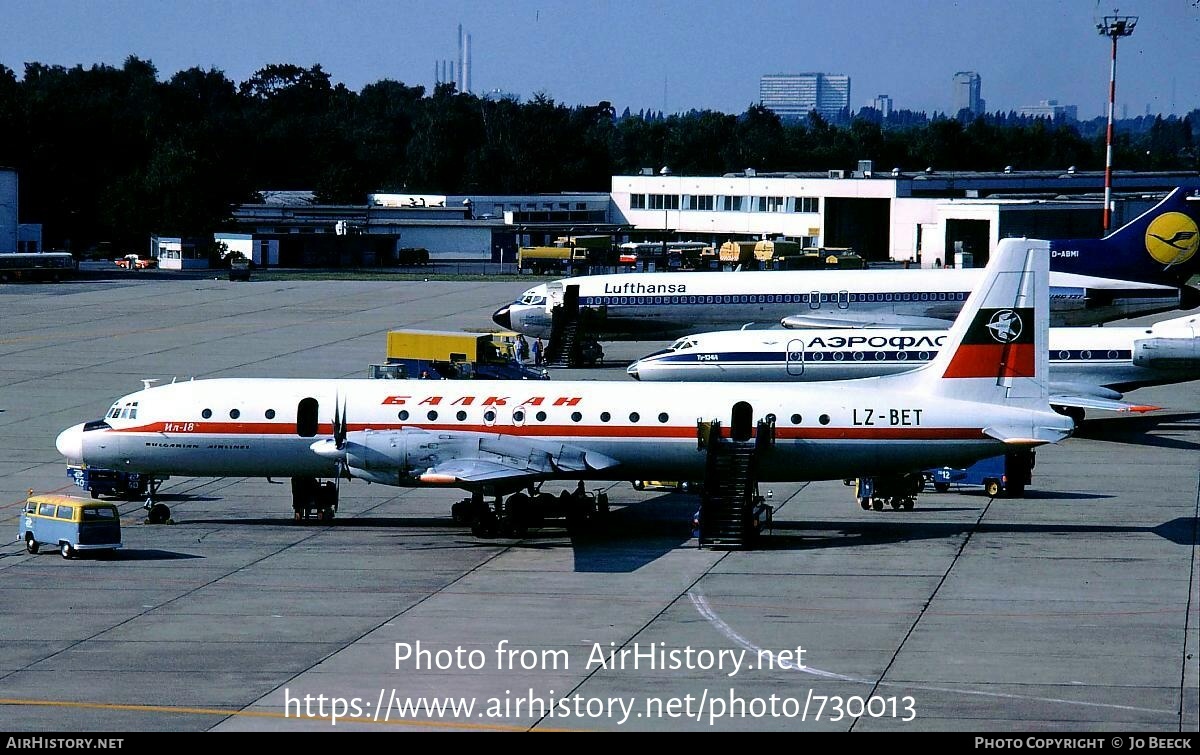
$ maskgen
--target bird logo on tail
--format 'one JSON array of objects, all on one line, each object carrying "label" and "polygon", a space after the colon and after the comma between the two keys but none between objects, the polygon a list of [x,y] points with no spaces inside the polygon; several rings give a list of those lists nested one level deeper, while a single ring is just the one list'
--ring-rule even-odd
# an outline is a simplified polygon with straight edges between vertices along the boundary
[{"label": "bird logo on tail", "polygon": [[1146,249],[1155,260],[1169,267],[1181,264],[1192,258],[1200,247],[1200,229],[1192,218],[1181,212],[1166,212],[1154,219],[1147,228],[1145,238]]}]

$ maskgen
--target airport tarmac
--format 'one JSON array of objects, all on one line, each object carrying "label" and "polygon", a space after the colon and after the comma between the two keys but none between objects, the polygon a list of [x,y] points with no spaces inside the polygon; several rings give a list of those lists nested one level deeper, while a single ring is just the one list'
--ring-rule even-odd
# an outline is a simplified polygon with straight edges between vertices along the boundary
[{"label": "airport tarmac", "polygon": [[[384,356],[385,330],[406,327],[453,330],[489,327],[491,312],[527,287],[514,282],[249,282],[120,278],[49,285],[0,285],[0,524],[10,533],[0,551],[0,717],[6,730],[411,730],[415,729],[748,730],[1196,731],[1200,726],[1198,509],[1200,498],[1200,384],[1140,390],[1134,397],[1167,409],[1151,415],[1090,421],[1076,438],[1038,451],[1033,483],[1026,499],[988,499],[979,488],[922,495],[914,512],[862,512],[840,481],[771,485],[776,522],[758,551],[700,551],[689,534],[695,496],[633,489],[626,481],[604,484],[614,508],[606,531],[573,540],[560,528],[537,529],[525,540],[479,540],[448,516],[460,493],[343,482],[339,515],[331,524],[292,523],[289,487],[261,479],[170,478],[160,490],[176,524],[144,525],[139,502],[124,502],[125,548],[112,558],[66,561],[51,552],[31,557],[15,539],[17,512],[27,490],[71,492],[53,438],[68,425],[101,416],[113,400],[151,378],[358,376]],[[475,706],[467,716],[400,709],[421,698]],[[611,344],[606,350],[613,361],[638,357],[657,344]],[[585,374],[626,380],[617,367]]]}]

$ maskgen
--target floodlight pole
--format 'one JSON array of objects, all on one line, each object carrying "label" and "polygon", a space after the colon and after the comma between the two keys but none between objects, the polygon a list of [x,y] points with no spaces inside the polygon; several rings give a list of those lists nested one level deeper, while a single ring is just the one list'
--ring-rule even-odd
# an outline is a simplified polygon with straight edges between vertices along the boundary
[{"label": "floodlight pole", "polygon": [[1132,34],[1138,20],[1137,16],[1118,16],[1115,9],[1113,15],[1104,17],[1101,23],[1097,24],[1097,29],[1101,35],[1111,38],[1111,61],[1106,148],[1105,183],[1103,218],[1103,230],[1106,235],[1111,226],[1112,200],[1112,172],[1116,63],[1117,41],[1119,37],[1126,37]]}]

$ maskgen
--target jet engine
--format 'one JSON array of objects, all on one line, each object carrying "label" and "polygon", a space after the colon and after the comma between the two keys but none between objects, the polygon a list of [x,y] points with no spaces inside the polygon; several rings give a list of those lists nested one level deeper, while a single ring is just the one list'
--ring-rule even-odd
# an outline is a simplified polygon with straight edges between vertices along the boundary
[{"label": "jet engine", "polygon": [[1133,353],[1133,363],[1137,366],[1150,369],[1167,370],[1200,370],[1200,339],[1192,338],[1149,338],[1135,341]]}]

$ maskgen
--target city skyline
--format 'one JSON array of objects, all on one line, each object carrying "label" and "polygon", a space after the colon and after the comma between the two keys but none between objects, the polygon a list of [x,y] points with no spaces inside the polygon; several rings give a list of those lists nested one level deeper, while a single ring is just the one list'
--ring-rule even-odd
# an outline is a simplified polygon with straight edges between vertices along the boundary
[{"label": "city skyline", "polygon": [[[1077,106],[1080,119],[1097,118],[1106,107],[1109,45],[1094,23],[1112,10],[1087,0],[895,3],[878,0],[835,6],[802,0],[761,0],[747,9],[670,0],[643,0],[622,6],[582,0],[414,1],[396,5],[364,0],[341,2],[266,0],[244,5],[226,0],[115,0],[107,3],[51,0],[8,5],[0,35],[0,62],[22,77],[25,62],[67,66],[120,63],[131,54],[154,63],[162,80],[189,67],[216,68],[240,82],[268,64],[321,65],[333,80],[355,90],[375,81],[389,78],[433,90],[430,62],[456,57],[459,24],[472,32],[470,72],[473,92],[482,95],[498,90],[527,99],[540,93],[569,106],[609,100],[617,109],[679,111],[711,109],[737,114],[758,101],[760,77],[777,72],[825,71],[848,75],[859,95],[849,101],[852,112],[868,104],[873,93],[889,92],[894,109],[954,113],[950,82],[957,71],[979,72],[988,111],[1013,111],[1050,99]],[[1136,33],[1118,44],[1117,112],[1185,113],[1200,106],[1200,4],[1186,0],[1132,0],[1121,4],[1121,12],[1141,16]]]}]

